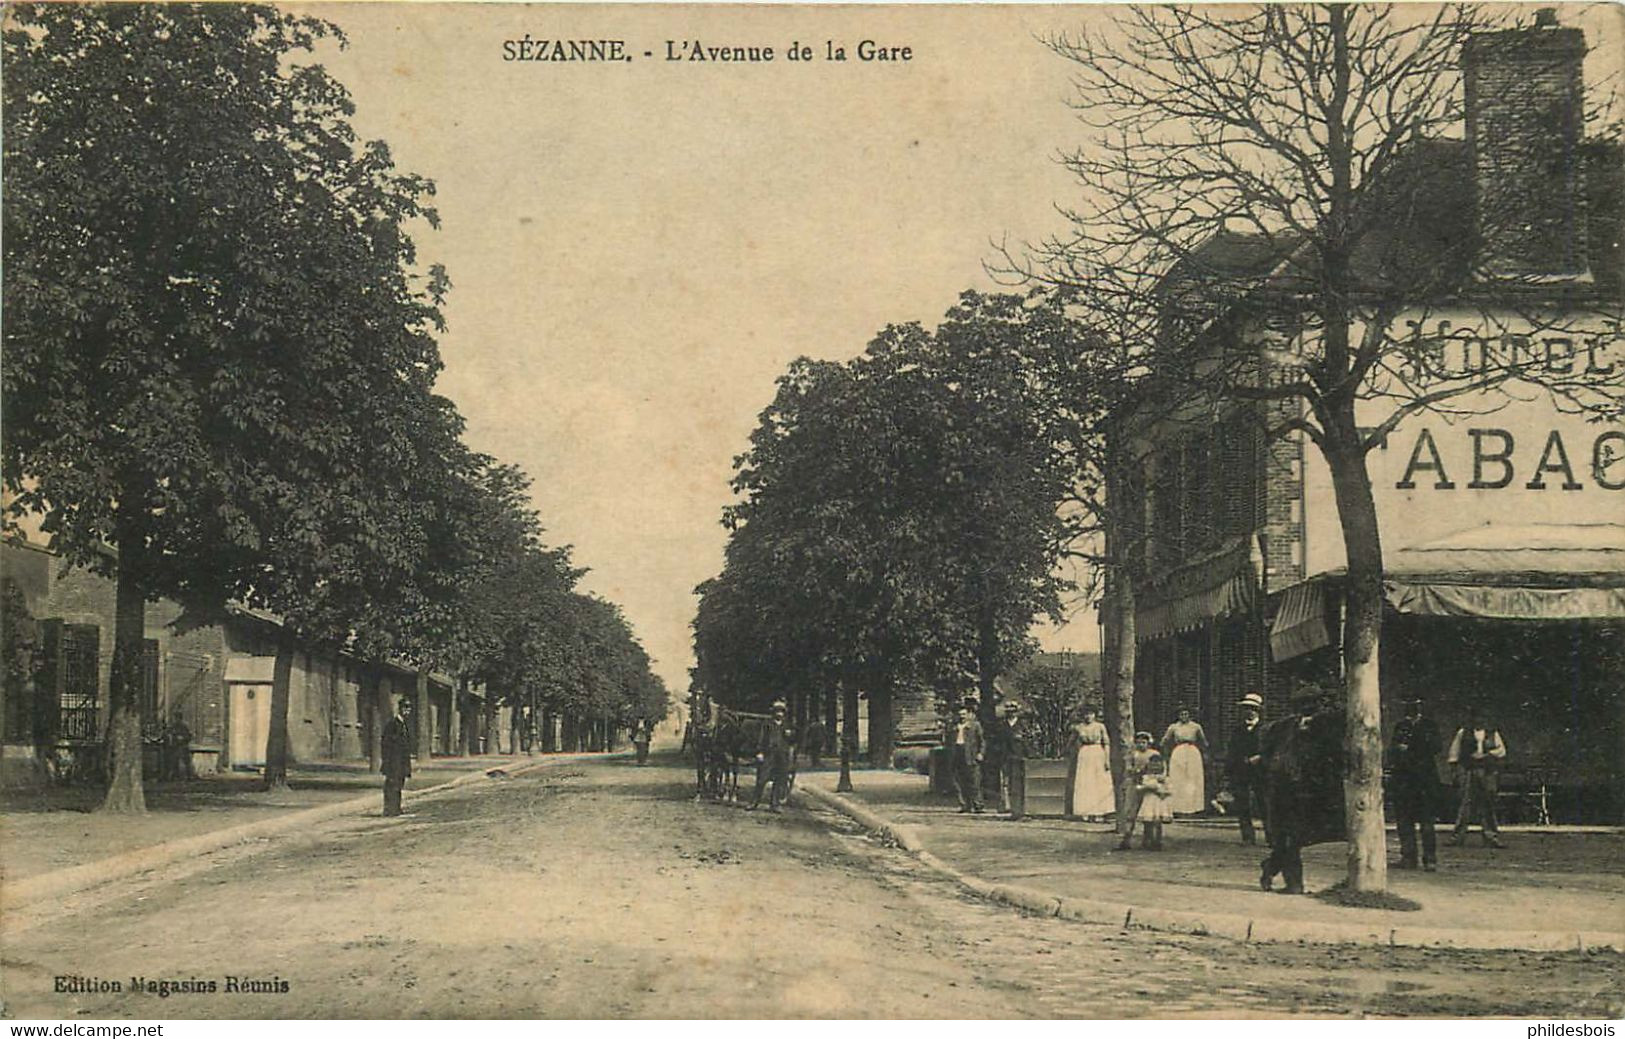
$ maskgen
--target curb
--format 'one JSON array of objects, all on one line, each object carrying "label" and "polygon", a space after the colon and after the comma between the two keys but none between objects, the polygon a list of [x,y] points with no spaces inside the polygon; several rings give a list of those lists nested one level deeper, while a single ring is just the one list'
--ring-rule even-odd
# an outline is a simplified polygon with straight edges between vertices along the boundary
[{"label": "curb", "polygon": [[1174,933],[1227,938],[1244,942],[1292,942],[1312,944],[1553,952],[1603,950],[1625,952],[1625,934],[1598,932],[1516,932],[1299,921],[1274,917],[1252,918],[1236,914],[1204,913],[1137,906],[1066,897],[1019,886],[992,882],[957,869],[925,849],[917,827],[893,822],[873,810],[839,794],[809,784],[797,788],[824,805],[849,816],[867,828],[888,837],[928,867],[977,895],[1035,913],[1087,923]]},{"label": "curb", "polygon": [[[211,853],[235,845],[269,838],[379,805],[379,793],[375,790],[364,795],[295,812],[277,818],[238,825],[154,845],[98,860],[5,884],[0,891],[0,908],[10,911],[35,902],[72,895],[106,883],[127,878],[190,857]],[[403,803],[415,801],[427,795],[493,778],[492,773],[499,771],[511,776],[550,766],[626,756],[620,753],[544,757],[509,767],[494,765],[491,769],[470,771],[430,786],[403,792]]]}]

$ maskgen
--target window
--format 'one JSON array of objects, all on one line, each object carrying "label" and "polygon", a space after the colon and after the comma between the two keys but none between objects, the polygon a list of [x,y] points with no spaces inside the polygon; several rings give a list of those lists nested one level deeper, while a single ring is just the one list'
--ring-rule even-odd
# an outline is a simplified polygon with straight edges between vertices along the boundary
[{"label": "window", "polygon": [[42,622],[45,664],[41,684],[44,731],[56,740],[86,742],[99,740],[99,627],[92,624],[69,624],[58,619]]},{"label": "window", "polygon": [[161,729],[163,720],[159,708],[159,665],[160,657],[158,640],[146,639],[143,643],[143,653],[139,702],[140,715],[144,734],[155,737]]}]

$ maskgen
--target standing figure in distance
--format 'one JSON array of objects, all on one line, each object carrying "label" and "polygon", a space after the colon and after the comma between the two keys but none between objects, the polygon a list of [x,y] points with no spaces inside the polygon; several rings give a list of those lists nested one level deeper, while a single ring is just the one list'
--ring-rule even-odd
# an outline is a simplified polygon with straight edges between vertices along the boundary
[{"label": "standing figure in distance", "polygon": [[652,725],[645,720],[639,720],[632,726],[632,738],[635,750],[636,764],[642,767],[647,762],[652,734]]},{"label": "standing figure in distance", "polygon": [[401,815],[401,800],[405,783],[411,772],[411,742],[409,729],[404,717],[405,697],[399,697],[395,699],[393,715],[386,721],[381,734],[381,769],[384,776],[384,803],[383,814],[388,817]]},{"label": "standing figure in distance", "polygon": [[1421,867],[1428,871],[1436,870],[1436,836],[1435,823],[1438,784],[1437,761],[1441,746],[1436,726],[1424,717],[1420,696],[1408,695],[1403,699],[1404,715],[1394,728],[1390,747],[1391,793],[1396,819],[1401,856],[1398,868],[1415,870],[1418,866],[1417,828],[1421,830]]},{"label": "standing figure in distance", "polygon": [[1202,725],[1192,720],[1190,709],[1182,705],[1178,709],[1176,722],[1168,727],[1162,740],[1162,754],[1165,760],[1172,794],[1172,812],[1190,814],[1202,813],[1206,805],[1204,760],[1207,749],[1207,741]]},{"label": "standing figure in distance", "polygon": [[[1244,715],[1231,735],[1228,748],[1229,770],[1227,781],[1239,823],[1241,842],[1249,846],[1256,843],[1253,822],[1254,818],[1264,819],[1261,809],[1262,775],[1258,773],[1262,760],[1260,751],[1262,698],[1257,692],[1247,692],[1238,703]],[[1265,828],[1267,841],[1268,828],[1266,820]]]},{"label": "standing figure in distance", "polygon": [[793,727],[787,720],[787,706],[782,700],[773,703],[771,720],[762,728],[757,757],[757,771],[755,789],[752,802],[748,807],[751,811],[759,806],[765,789],[770,779],[772,784],[770,811],[779,813],[781,804],[787,802],[789,778],[796,739]]},{"label": "standing figure in distance", "polygon": [[1024,816],[1026,744],[1018,729],[1020,717],[1020,705],[1015,699],[1007,699],[998,707],[998,719],[995,723],[997,733],[1001,810],[1009,814],[1011,819],[1018,820]]},{"label": "standing figure in distance", "polygon": [[1087,704],[1082,710],[1082,720],[1073,727],[1072,738],[1075,748],[1071,789],[1072,815],[1081,816],[1091,822],[1101,820],[1115,811],[1115,796],[1110,768],[1107,729],[1098,719],[1096,707]]},{"label": "standing figure in distance", "polygon": [[822,721],[816,717],[810,717],[804,731],[803,745],[809,758],[811,767],[815,770],[821,768],[821,760],[828,743],[828,734]]},{"label": "standing figure in distance", "polygon": [[977,717],[978,701],[973,697],[966,697],[960,706],[958,723],[955,728],[953,750],[955,777],[961,804],[960,813],[983,813],[981,783],[981,772],[985,754],[983,729]]},{"label": "standing figure in distance", "polygon": [[1497,730],[1483,722],[1482,711],[1475,705],[1467,709],[1467,724],[1454,734],[1447,761],[1458,767],[1460,803],[1452,844],[1458,846],[1462,844],[1475,817],[1480,818],[1482,839],[1486,846],[1497,848],[1505,847],[1499,839],[1496,809],[1499,769],[1507,753],[1506,744]]}]

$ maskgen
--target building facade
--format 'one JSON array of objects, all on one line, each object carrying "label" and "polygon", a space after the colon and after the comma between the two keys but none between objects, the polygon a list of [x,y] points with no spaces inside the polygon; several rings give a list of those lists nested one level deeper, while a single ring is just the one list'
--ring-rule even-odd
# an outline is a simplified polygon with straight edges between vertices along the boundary
[{"label": "building facade", "polygon": [[[29,784],[95,770],[108,720],[116,593],[112,580],[66,564],[42,547],[18,539],[0,543],[0,582],[8,587],[7,607],[26,611],[34,642],[32,667],[7,684],[0,755],[7,785]],[[192,624],[177,604],[160,599],[146,606],[146,648],[141,705],[149,777],[158,776],[159,749],[166,730],[181,721],[190,735],[190,762],[193,773],[263,767],[269,730],[272,674],[283,629],[274,617],[257,611],[233,609],[222,623]],[[289,684],[289,762],[303,764],[367,762],[391,697],[408,697],[421,704],[415,715],[418,754],[454,753],[478,709],[478,699],[456,696],[449,679],[390,664],[377,669],[377,696],[368,696],[361,662],[331,648],[296,645]],[[459,725],[459,699],[466,719]]]}]

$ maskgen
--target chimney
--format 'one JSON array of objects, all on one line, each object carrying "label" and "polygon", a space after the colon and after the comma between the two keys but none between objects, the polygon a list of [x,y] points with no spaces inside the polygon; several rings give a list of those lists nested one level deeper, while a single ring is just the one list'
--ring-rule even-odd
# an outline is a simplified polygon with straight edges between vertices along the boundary
[{"label": "chimney", "polygon": [[1582,63],[1587,48],[1582,30],[1558,26],[1555,8],[1538,10],[1533,26],[1477,35],[1469,40],[1463,52],[1467,144],[1472,157],[1477,218],[1481,242],[1480,264],[1489,277],[1534,280],[1582,280],[1588,277],[1584,167],[1579,150],[1584,108]]}]

